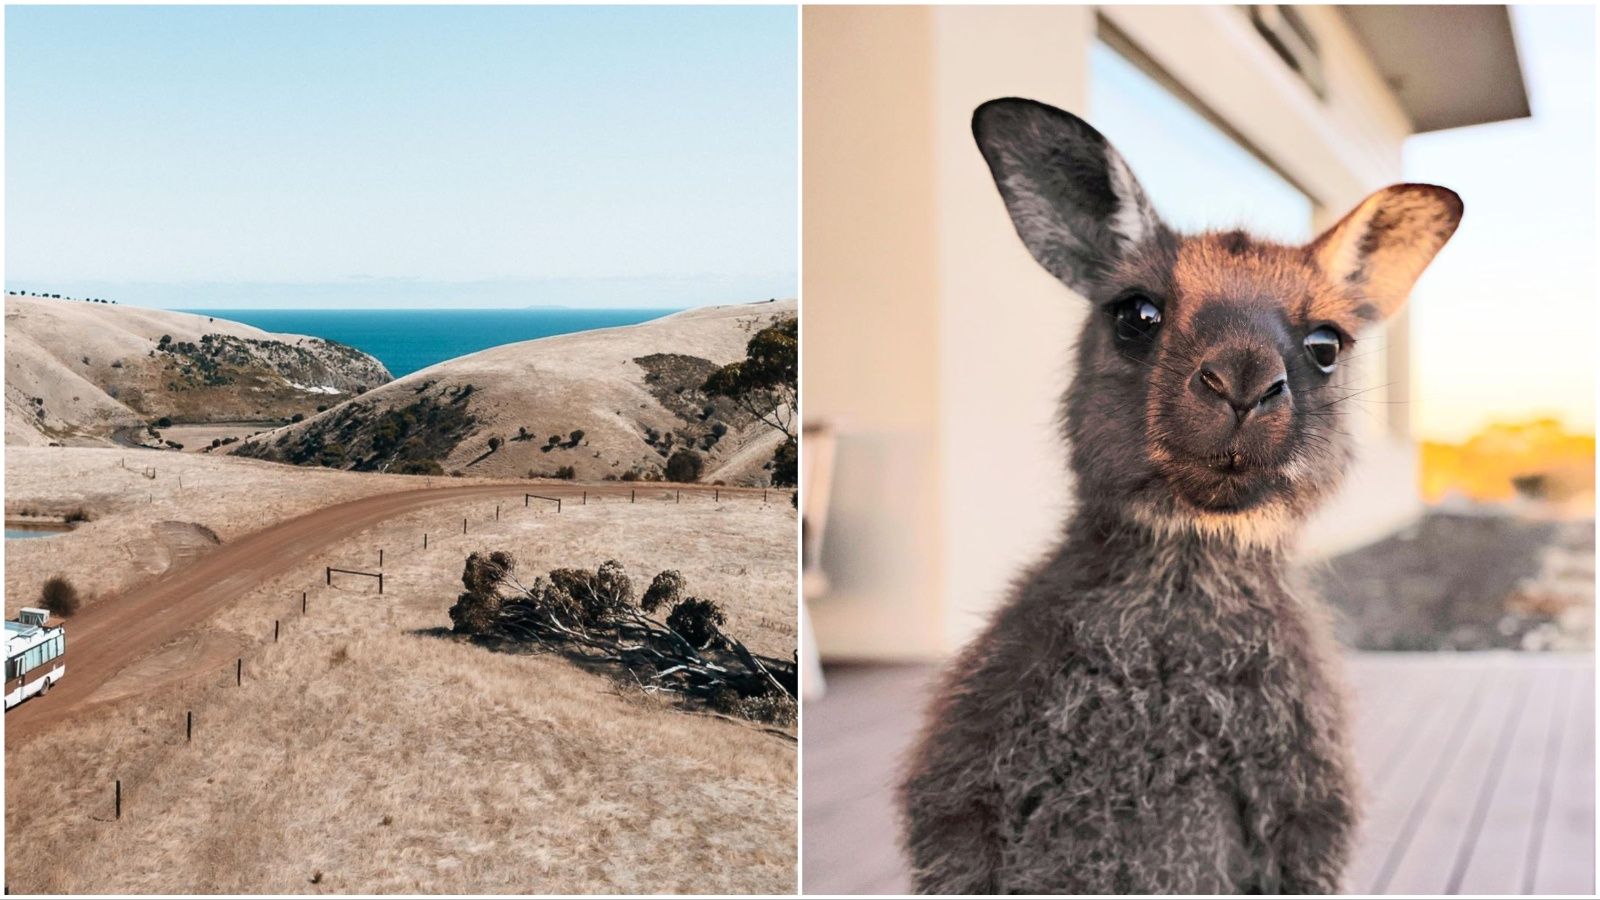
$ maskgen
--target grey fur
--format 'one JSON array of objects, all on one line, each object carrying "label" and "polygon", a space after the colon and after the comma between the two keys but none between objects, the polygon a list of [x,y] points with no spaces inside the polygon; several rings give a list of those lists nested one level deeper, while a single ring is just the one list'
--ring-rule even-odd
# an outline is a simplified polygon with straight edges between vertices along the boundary
[{"label": "grey fur", "polygon": [[[1160,301],[1168,321],[1147,348],[1117,342],[1111,315],[1091,314],[1079,341],[1077,373],[1062,410],[1080,500],[1057,549],[1019,580],[1007,605],[947,671],[902,785],[905,842],[919,893],[1324,893],[1338,891],[1358,814],[1336,655],[1319,605],[1296,591],[1287,546],[1294,528],[1338,483],[1350,454],[1342,418],[1351,387],[1311,365],[1300,342],[1309,330],[1332,323],[1353,330],[1364,315],[1360,291],[1319,268],[1316,246],[1290,247],[1255,241],[1239,231],[1180,238],[1159,222],[1134,184],[1142,240],[1124,242],[1114,221],[1122,209],[1105,168],[1116,152],[1077,117],[1028,101],[1006,100],[981,106],[974,129],[1019,232],[1045,266],[1102,310],[1133,289]],[[1284,366],[1283,391],[1236,421],[1194,382],[1203,366],[1238,356],[1257,366]]]},{"label": "grey fur", "polygon": [[1148,200],[1117,151],[1090,125],[1044,104],[1025,99],[1010,98],[986,102],[975,110],[972,128],[1022,240],[1040,264],[1063,282],[1078,290],[1160,225]]},{"label": "grey fur", "polygon": [[904,791],[908,844],[920,893],[1283,893],[1335,891],[1348,849],[1356,793],[1344,744],[1343,714],[1316,613],[1285,586],[1280,552],[1197,535],[1171,539],[1085,511],[1075,519],[1062,546],[1021,582],[1011,603],[948,672]]}]

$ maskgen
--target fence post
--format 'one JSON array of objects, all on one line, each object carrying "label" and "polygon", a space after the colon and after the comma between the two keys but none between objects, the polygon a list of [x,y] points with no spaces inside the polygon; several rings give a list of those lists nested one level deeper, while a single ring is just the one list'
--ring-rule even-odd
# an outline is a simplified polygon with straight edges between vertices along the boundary
[{"label": "fence post", "polygon": [[274,641],[276,644],[279,640],[280,630],[280,621],[275,619],[274,622]]},{"label": "fence post", "polygon": [[636,489],[630,489],[630,503],[634,503],[636,500]]},{"label": "fence post", "polygon": [[384,578],[382,572],[378,572],[378,592],[381,596],[384,593],[383,588]]},{"label": "fence post", "polygon": [[120,820],[122,807],[122,796],[120,779],[115,780],[114,796],[115,818]]},{"label": "fence post", "polygon": [[186,711],[186,742],[192,742],[192,710]]},{"label": "fence post", "polygon": [[714,502],[720,502],[720,488],[714,488]]},{"label": "fence post", "polygon": [[465,535],[467,534],[467,518],[464,517],[462,525],[462,534]]},{"label": "fence post", "polygon": [[675,503],[681,503],[681,489],[676,489],[676,494]]},{"label": "fence post", "polygon": [[496,510],[495,517],[496,521],[500,521],[501,515],[501,505],[497,503],[495,509]]},{"label": "fence post", "polygon": [[238,658],[236,662],[236,686],[242,686],[242,658]]},{"label": "fence post", "polygon": [[585,489],[582,493],[582,501],[581,505],[587,505],[587,493]]},{"label": "fence post", "polygon": [[380,547],[379,554],[379,561],[378,565],[380,569],[383,567],[384,561],[384,549]]},{"label": "fence post", "polygon": [[303,616],[307,614],[307,592],[303,591],[302,594],[302,614]]},{"label": "fence post", "polygon": [[326,584],[331,587],[331,567],[327,567],[326,572]]},{"label": "fence post", "polygon": [[425,532],[423,535],[423,549],[427,550],[428,546],[428,534]]}]

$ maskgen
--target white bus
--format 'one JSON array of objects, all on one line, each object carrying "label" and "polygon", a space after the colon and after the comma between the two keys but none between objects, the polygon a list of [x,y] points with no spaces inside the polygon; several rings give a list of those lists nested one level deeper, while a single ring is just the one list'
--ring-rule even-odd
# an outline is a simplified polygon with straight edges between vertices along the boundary
[{"label": "white bus", "polygon": [[35,608],[22,608],[17,621],[5,621],[7,648],[5,709],[9,710],[30,696],[46,693],[54,683],[64,677],[66,644],[63,625],[47,626],[48,611]]}]

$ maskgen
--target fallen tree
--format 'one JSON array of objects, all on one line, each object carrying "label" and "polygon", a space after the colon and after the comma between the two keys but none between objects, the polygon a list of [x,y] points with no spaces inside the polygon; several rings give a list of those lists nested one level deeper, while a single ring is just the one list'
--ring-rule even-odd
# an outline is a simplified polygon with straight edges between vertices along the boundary
[{"label": "fallen tree", "polygon": [[[515,558],[508,552],[472,553],[465,562],[462,592],[450,612],[455,632],[480,638],[538,645],[596,662],[613,664],[645,693],[672,695],[746,718],[788,724],[795,720],[798,669],[794,661],[756,655],[724,630],[726,615],[715,601],[685,595],[685,581],[675,569],[659,573],[637,603],[631,578],[620,563],[608,560],[596,570],[556,569],[526,585],[517,578]],[[666,609],[664,620],[651,615]]]}]

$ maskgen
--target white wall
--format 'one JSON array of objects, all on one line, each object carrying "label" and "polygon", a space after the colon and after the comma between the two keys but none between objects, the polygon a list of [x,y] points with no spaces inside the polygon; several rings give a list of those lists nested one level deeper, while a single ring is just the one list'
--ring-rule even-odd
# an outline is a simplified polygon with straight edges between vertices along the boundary
[{"label": "white wall", "polygon": [[1031,7],[942,7],[934,11],[937,240],[936,256],[941,322],[941,419],[945,606],[942,617],[945,650],[962,645],[1002,599],[1012,579],[1050,545],[1070,504],[1072,483],[1056,423],[1058,402],[1070,379],[1071,344],[1088,311],[1087,305],[1037,264],[1017,237],[971,134],[971,113],[982,101],[1005,96],[1025,96],[1068,109],[1083,109],[1088,101],[1089,49],[1096,24],[1093,7],[1035,6]]},{"label": "white wall", "polygon": [[934,231],[931,14],[916,7],[808,8],[804,9],[803,252],[802,404],[808,421],[830,421],[840,427],[833,498],[822,558],[829,584],[827,595],[808,602],[818,646],[831,656],[924,657],[940,651],[942,597],[939,476],[939,336]]}]

